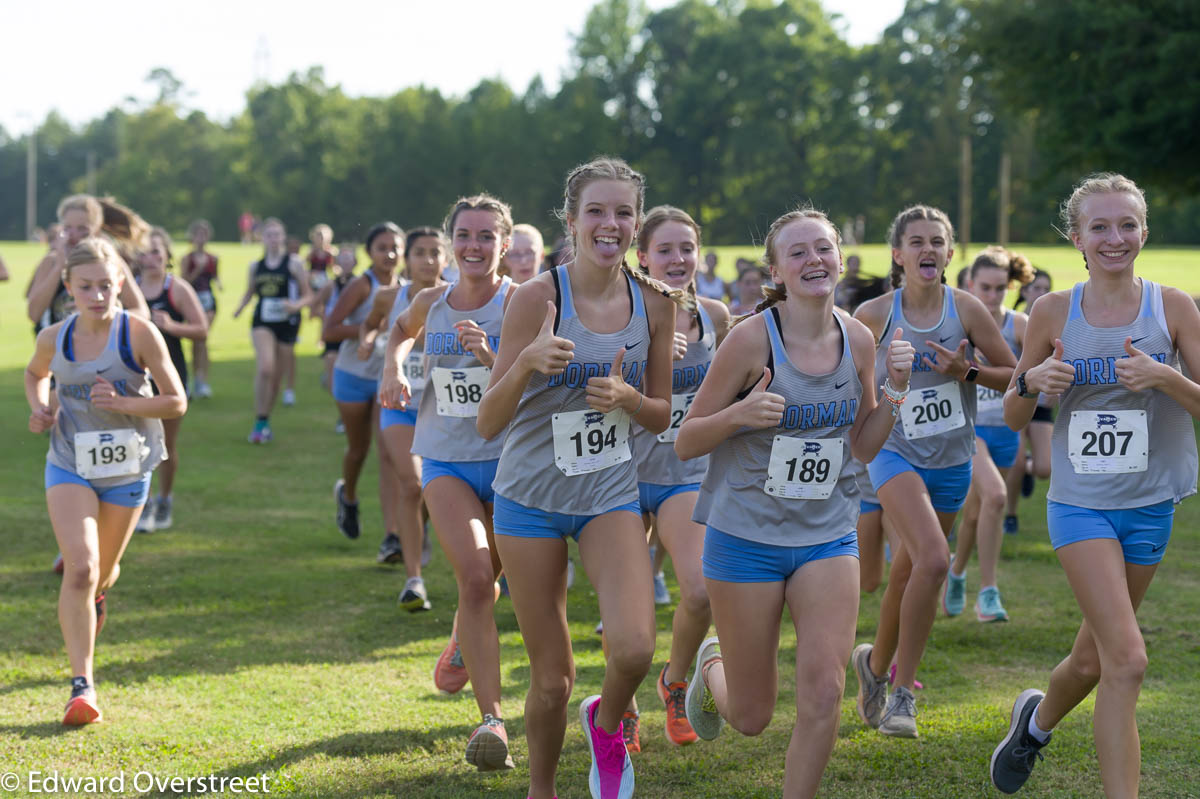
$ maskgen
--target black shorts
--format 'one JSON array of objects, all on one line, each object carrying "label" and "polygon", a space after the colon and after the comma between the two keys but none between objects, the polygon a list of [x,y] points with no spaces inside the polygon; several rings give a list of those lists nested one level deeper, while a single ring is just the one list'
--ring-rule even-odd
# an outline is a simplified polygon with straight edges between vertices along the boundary
[{"label": "black shorts", "polygon": [[257,329],[261,328],[270,330],[280,344],[293,345],[297,341],[300,324],[298,323],[284,322],[278,323],[257,322],[252,325],[252,329]]},{"label": "black shorts", "polygon": [[1043,422],[1051,425],[1054,421],[1052,408],[1039,405],[1036,406],[1030,422]]},{"label": "black shorts", "polygon": [[340,342],[324,342],[324,350],[321,357],[331,354],[336,354],[340,348]]}]

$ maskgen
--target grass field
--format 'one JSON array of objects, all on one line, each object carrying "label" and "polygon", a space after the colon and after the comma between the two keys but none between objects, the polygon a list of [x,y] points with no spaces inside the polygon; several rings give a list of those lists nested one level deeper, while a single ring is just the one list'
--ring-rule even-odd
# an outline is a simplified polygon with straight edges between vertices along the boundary
[{"label": "grass field", "polygon": [[[411,616],[395,606],[404,575],[373,560],[382,529],[374,486],[374,455],[363,478],[363,538],[348,542],[334,527],[330,489],[339,472],[343,440],[333,432],[336,411],[318,385],[317,328],[306,322],[299,352],[298,405],[273,414],[274,443],[250,447],[252,359],[246,319],[228,319],[256,250],[219,245],[225,287],[212,337],[214,399],[194,402],[183,424],[174,529],[131,541],[97,652],[96,679],[106,722],[76,731],[59,726],[70,675],[54,609],[59,579],[49,571],[56,548],[47,518],[41,479],[46,440],[27,432],[21,374],[32,345],[21,293],[40,247],[0,243],[14,280],[0,286],[0,434],[6,454],[0,462],[0,773],[19,775],[19,787],[0,796],[30,796],[29,771],[77,778],[126,776],[125,796],[179,794],[133,783],[139,771],[159,777],[268,776],[271,794],[307,797],[525,797],[527,756],[521,710],[530,670],[509,601],[498,604],[505,708],[517,771],[499,776],[480,776],[461,761],[465,742],[478,717],[470,692],[448,699],[433,690],[430,673],[449,631],[454,605],[452,574],[439,551],[427,575],[434,611]],[[987,778],[987,758],[1006,730],[1010,702],[1023,687],[1044,687],[1049,671],[1066,652],[1080,615],[1046,537],[1042,485],[1034,499],[1021,505],[1021,533],[1005,540],[1000,579],[1012,623],[984,626],[970,616],[938,620],[918,676],[928,687],[918,698],[922,739],[894,741],[862,727],[853,709],[854,675],[849,674],[838,741],[822,787],[823,797],[997,797]],[[1151,659],[1140,704],[1143,763],[1143,797],[1200,797],[1200,637],[1194,620],[1200,615],[1200,501],[1192,499],[1179,509],[1173,543],[1140,615]],[[639,797],[770,797],[781,791],[783,756],[794,715],[794,638],[785,619],[780,655],[780,697],[775,720],[761,737],[748,740],[729,730],[716,742],[675,751],[662,736],[663,712],[649,680],[641,688],[643,753],[634,756]],[[1062,724],[1022,797],[1094,797],[1102,794],[1093,746],[1090,699]],[[582,578],[569,595],[579,679],[572,704],[599,689],[603,669],[594,593]],[[560,797],[586,798],[587,749],[578,725],[569,727],[558,783]],[[1200,277],[1183,269],[1194,250],[1150,250],[1141,261],[1146,274],[1200,295]],[[1077,254],[1065,248],[1026,248],[1038,265],[1050,265],[1060,288],[1083,274]],[[879,593],[862,598],[857,640],[868,640],[877,618]],[[656,674],[669,650],[670,610],[658,609]],[[864,270],[881,273],[886,256],[882,248],[863,248]],[[972,566],[967,585],[977,591],[978,573]]]}]

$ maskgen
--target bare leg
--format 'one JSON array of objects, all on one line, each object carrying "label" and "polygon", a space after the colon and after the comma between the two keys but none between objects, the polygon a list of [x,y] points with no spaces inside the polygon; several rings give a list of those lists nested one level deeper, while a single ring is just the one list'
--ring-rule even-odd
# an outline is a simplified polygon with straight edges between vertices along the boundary
[{"label": "bare leg", "polygon": [[859,550],[860,586],[862,591],[873,593],[882,582],[884,569],[884,551],[883,514],[881,510],[859,514],[857,529]]},{"label": "bare leg", "polygon": [[156,469],[158,481],[158,495],[164,497],[170,497],[172,493],[174,480],[179,466],[179,455],[177,443],[182,418],[162,420],[163,424],[166,453],[168,457]]},{"label": "bare leg", "polygon": [[352,504],[358,501],[357,483],[369,451],[373,428],[372,421],[372,402],[342,402],[338,401],[337,406],[344,425],[347,445],[342,464],[343,494],[346,501]]},{"label": "bare leg", "polygon": [[269,416],[275,400],[273,386],[277,386],[277,351],[279,346],[274,334],[270,329],[262,327],[252,328],[252,341],[256,358],[256,370],[254,386],[255,410],[256,415],[263,417]]},{"label": "bare leg", "polygon": [[409,578],[421,576],[421,561],[424,527],[422,521],[422,499],[420,477],[420,457],[410,454],[415,427],[396,423],[381,432],[381,441],[395,470],[397,488],[395,496],[396,531],[401,543],[406,574]]},{"label": "bare leg", "polygon": [[712,616],[702,571],[701,558],[703,550],[705,527],[691,520],[698,493],[686,492],[671,497],[660,505],[655,524],[660,536],[659,553],[665,549],[670,552],[680,590],[680,600],[674,613],[671,649],[666,674],[666,683],[686,681],[688,671],[696,653],[708,631]]}]

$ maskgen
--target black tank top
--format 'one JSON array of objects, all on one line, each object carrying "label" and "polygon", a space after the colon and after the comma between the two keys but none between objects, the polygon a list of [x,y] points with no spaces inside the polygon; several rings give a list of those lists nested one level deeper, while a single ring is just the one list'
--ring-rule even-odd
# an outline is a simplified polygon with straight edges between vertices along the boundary
[{"label": "black tank top", "polygon": [[[179,324],[185,322],[185,317],[173,304],[170,297],[171,289],[174,277],[169,274],[165,276],[161,292],[155,297],[146,296],[147,305],[151,311],[158,310],[166,312],[171,319]],[[168,350],[171,360],[182,377],[186,372],[186,365],[181,339],[160,329]]]}]

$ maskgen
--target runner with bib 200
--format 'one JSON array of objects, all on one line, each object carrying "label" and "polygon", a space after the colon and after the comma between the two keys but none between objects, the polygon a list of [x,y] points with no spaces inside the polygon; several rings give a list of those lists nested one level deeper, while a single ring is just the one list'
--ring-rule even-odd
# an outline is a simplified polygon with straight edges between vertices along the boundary
[{"label": "runner with bib 200", "polygon": [[434,667],[434,684],[443,693],[455,693],[470,681],[482,719],[467,742],[466,759],[482,772],[513,768],[502,713],[498,634],[494,614],[500,564],[492,531],[493,481],[502,442],[485,440],[476,429],[476,417],[499,345],[504,310],[513,282],[496,274],[500,260],[509,244],[513,223],[508,204],[483,194],[457,200],[444,223],[459,270],[459,279],[448,287],[436,286],[421,291],[397,317],[389,334],[379,398],[386,409],[405,411],[414,396],[403,366],[416,338],[423,339],[426,370],[411,453],[422,458],[421,479],[424,499],[442,548],[454,569],[458,592],[458,606],[450,639]]},{"label": "runner with bib 200", "polygon": [[1147,649],[1135,615],[1170,541],[1175,505],[1197,490],[1197,451],[1193,420],[1200,417],[1200,386],[1179,371],[1181,363],[1191,375],[1200,374],[1200,313],[1188,294],[1135,276],[1135,263],[1148,234],[1145,197],[1133,181],[1116,174],[1098,174],[1083,180],[1062,207],[1063,229],[1086,260],[1088,281],[1042,297],[1031,309],[1022,357],[1004,400],[1004,420],[1015,429],[1030,423],[1040,393],[1062,397],[1054,427],[1047,519],[1049,536],[1084,618],[1069,655],[1052,671],[1047,692],[1023,690],[1012,707],[1008,734],[992,753],[990,780],[1001,792],[1014,793],[1023,785],[1058,723],[1096,689],[1094,716],[1095,749],[1106,797],[1132,797],[1138,795],[1141,755],[1135,709],[1147,663]]},{"label": "runner with bib 200", "polygon": [[834,307],[835,288],[843,266],[837,229],[822,212],[802,208],[779,217],[767,232],[764,257],[775,283],[751,316],[742,318],[718,352],[674,444],[682,459],[712,453],[694,516],[706,525],[703,566],[718,637],[703,641],[687,694],[687,717],[700,738],[715,739],[726,719],[743,734],[759,735],[770,722],[777,700],[780,621],[785,604],[792,615],[796,636],[796,716],[786,757],[783,794],[790,798],[815,796],[837,736],[846,669],[854,639],[859,600],[856,519],[858,495],[850,457],[870,463],[886,440],[906,399],[915,350],[896,328],[882,356],[885,401],[876,405],[875,340],[866,327]]},{"label": "runner with bib 200", "polygon": [[622,161],[602,158],[575,168],[567,177],[563,212],[575,259],[529,281],[518,288],[505,321],[500,353],[477,422],[483,436],[495,439],[507,428],[495,484],[496,543],[505,567],[513,605],[530,660],[531,683],[524,707],[530,765],[530,797],[552,798],[574,672],[566,609],[567,537],[576,538],[584,567],[597,593],[608,649],[602,692],[580,704],[580,718],[593,760],[588,782],[593,798],[624,799],[633,795],[634,773],[622,735],[622,715],[650,667],[655,647],[652,583],[638,493],[637,471],[629,440],[633,423],[659,434],[669,426],[672,345],[675,331],[675,293],[624,262],[641,220],[645,179]]},{"label": "runner with bib 200", "polygon": [[[878,337],[880,361],[894,329],[900,326],[916,350],[910,395],[884,448],[867,468],[885,513],[904,544],[893,556],[874,643],[857,646],[853,659],[859,681],[858,710],[862,721],[886,735],[917,737],[914,678],[936,615],[936,603],[948,569],[949,553],[946,539],[969,488],[975,444],[976,385],[1002,389],[1010,378],[1015,360],[986,306],[970,293],[944,285],[944,272],[953,254],[953,229],[945,212],[925,206],[912,206],[894,219],[888,238],[891,245],[893,291],[861,305],[854,315]],[[886,675],[894,653],[896,664],[894,691],[888,696]],[[986,356],[989,366],[971,360],[975,346]]]},{"label": "runner with bib 200", "polygon": [[[87,237],[66,255],[62,278],[78,311],[41,331],[25,375],[25,395],[31,409],[29,428],[33,433],[51,432],[45,472],[47,507],[65,565],[59,598],[59,618],[72,673],[71,694],[62,723],[81,726],[102,719],[93,684],[94,646],[106,614],[106,591],[118,578],[120,560],[148,496],[152,470],[165,458],[162,418],[179,418],[188,407],[183,385],[170,360],[161,335],[152,323],[117,308],[126,266],[113,246],[103,239]],[[51,375],[55,378],[56,410],[51,405]],[[150,376],[158,383],[159,396],[151,396]]]}]

